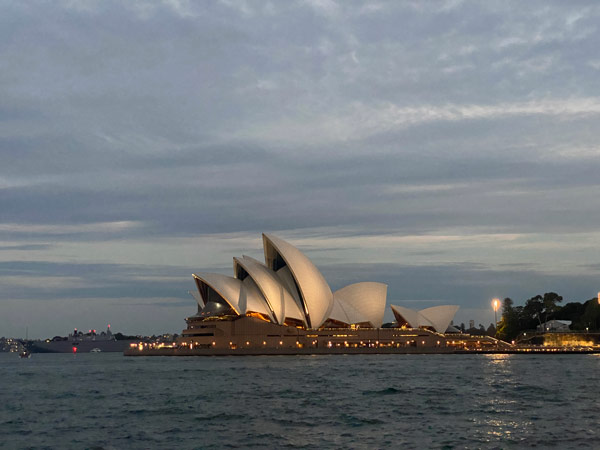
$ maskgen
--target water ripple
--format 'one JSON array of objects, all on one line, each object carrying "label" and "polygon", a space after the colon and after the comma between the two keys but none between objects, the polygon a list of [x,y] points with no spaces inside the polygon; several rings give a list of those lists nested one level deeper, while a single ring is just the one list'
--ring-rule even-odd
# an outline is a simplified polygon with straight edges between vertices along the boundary
[{"label": "water ripple", "polygon": [[119,354],[35,355],[29,360],[21,360],[14,354],[0,354],[2,381],[0,388],[0,448],[131,449],[162,448],[195,449],[240,448],[401,448],[411,449],[434,448],[454,449],[475,448],[598,448],[597,412],[600,408],[600,399],[589,380],[600,369],[600,359],[579,355],[560,355],[553,357],[530,355],[443,355],[281,356],[218,358],[125,358]]}]

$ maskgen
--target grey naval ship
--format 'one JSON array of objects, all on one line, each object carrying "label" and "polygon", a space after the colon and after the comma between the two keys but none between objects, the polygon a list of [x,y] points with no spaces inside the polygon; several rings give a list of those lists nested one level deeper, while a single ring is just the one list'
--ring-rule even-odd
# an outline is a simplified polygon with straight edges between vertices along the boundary
[{"label": "grey naval ship", "polygon": [[47,339],[43,341],[36,341],[31,344],[30,351],[36,353],[71,353],[122,352],[137,340],[117,340],[115,336],[110,329],[110,325],[108,325],[107,330],[96,334],[96,330],[90,330],[86,333],[76,329],[66,337],[56,336],[51,339]]}]

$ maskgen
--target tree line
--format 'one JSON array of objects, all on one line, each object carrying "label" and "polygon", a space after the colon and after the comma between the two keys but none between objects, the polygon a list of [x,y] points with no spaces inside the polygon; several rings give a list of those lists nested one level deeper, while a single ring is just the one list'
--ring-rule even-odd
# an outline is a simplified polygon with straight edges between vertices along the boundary
[{"label": "tree line", "polygon": [[568,320],[572,322],[570,330],[582,330],[596,331],[600,330],[600,306],[596,297],[582,303],[578,302],[570,302],[560,306],[564,298],[553,291],[542,295],[537,295],[525,301],[525,306],[515,306],[512,298],[504,298],[502,306],[502,316],[497,328],[497,338],[504,340],[512,340],[522,332],[536,329],[537,326],[550,320]]}]

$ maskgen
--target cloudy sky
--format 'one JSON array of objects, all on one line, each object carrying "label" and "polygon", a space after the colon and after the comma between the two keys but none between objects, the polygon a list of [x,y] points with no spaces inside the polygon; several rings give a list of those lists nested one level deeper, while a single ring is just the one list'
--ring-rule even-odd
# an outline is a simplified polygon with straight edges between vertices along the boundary
[{"label": "cloudy sky", "polygon": [[261,258],[261,232],[271,232],[299,246],[320,268],[334,290],[355,281],[381,281],[389,284],[388,303],[417,308],[449,303],[461,305],[456,322],[491,323],[491,298],[511,296],[518,303],[538,293],[557,291],[569,301],[584,301],[598,293],[600,261],[600,7],[596,2],[340,1],[90,1],[0,2],[0,335],[42,337],[65,334],[73,328],[111,328],[128,333],[180,332],[184,317],[194,312],[192,271],[231,273],[232,257],[243,254]]}]

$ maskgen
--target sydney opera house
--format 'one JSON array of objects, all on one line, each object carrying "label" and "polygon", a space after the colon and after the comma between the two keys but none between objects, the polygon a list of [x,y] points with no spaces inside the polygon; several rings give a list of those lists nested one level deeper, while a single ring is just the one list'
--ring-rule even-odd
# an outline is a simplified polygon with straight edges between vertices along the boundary
[{"label": "sydney opera house", "polygon": [[192,275],[198,291],[192,293],[198,304],[198,313],[186,319],[187,326],[172,349],[139,348],[145,354],[216,354],[344,353],[430,351],[434,352],[449,351],[487,343],[457,333],[450,325],[459,307],[447,305],[429,308],[418,311],[399,306],[391,306],[396,322],[383,325],[387,291],[387,284],[365,281],[351,284],[333,292],[320,271],[301,251],[281,238],[268,234],[263,234],[264,263],[248,256],[233,257],[233,276],[211,273],[196,273]]}]

